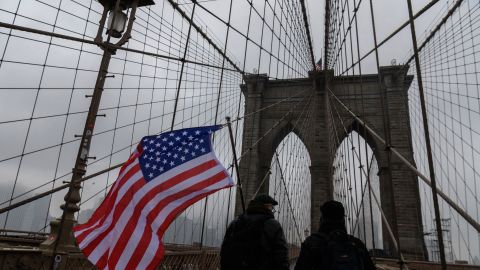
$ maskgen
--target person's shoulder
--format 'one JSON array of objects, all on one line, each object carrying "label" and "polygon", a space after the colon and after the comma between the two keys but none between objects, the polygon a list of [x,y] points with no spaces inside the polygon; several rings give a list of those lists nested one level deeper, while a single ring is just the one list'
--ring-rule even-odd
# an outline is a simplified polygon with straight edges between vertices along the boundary
[{"label": "person's shoulder", "polygon": [[247,220],[244,215],[240,215],[236,217],[229,223],[228,228],[233,228],[237,226],[238,224],[242,224],[246,222]]},{"label": "person's shoulder", "polygon": [[264,220],[264,224],[265,228],[270,229],[276,229],[281,228],[281,224],[275,218],[266,216],[262,219]]},{"label": "person's shoulder", "polygon": [[271,217],[266,215],[263,217],[261,218],[265,221],[264,222],[269,224],[278,225],[280,226],[280,222],[273,217]]},{"label": "person's shoulder", "polygon": [[348,236],[352,241],[357,242],[363,243],[362,240],[361,240],[358,238],[352,235],[348,234]]},{"label": "person's shoulder", "polygon": [[365,243],[363,241],[356,237],[352,235],[348,235],[352,242],[353,242],[357,245],[355,246],[365,247]]},{"label": "person's shoulder", "polygon": [[304,240],[303,244],[308,247],[315,247],[320,245],[326,241],[326,237],[324,234],[320,233],[316,232],[318,233],[313,233]]}]

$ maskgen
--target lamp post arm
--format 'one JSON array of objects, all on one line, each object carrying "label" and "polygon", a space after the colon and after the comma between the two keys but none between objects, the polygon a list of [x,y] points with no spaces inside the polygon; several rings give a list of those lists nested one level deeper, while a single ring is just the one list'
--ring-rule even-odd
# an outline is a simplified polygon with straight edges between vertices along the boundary
[{"label": "lamp post arm", "polygon": [[101,18],[99,22],[99,25],[96,37],[95,36],[94,41],[98,44],[103,43],[103,39],[102,34],[105,24],[107,18],[108,12],[109,11],[107,7],[104,7],[103,13]]}]

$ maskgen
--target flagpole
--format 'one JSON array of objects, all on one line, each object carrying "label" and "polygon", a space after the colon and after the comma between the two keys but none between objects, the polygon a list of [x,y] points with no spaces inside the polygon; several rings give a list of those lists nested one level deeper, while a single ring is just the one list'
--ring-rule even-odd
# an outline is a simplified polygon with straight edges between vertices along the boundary
[{"label": "flagpole", "polygon": [[231,119],[230,117],[226,117],[228,129],[229,130],[230,138],[233,154],[234,164],[237,177],[237,185],[239,189],[241,200],[243,213],[245,213],[245,203],[244,196],[241,183],[238,165],[238,163],[235,146],[233,134],[231,126]]}]

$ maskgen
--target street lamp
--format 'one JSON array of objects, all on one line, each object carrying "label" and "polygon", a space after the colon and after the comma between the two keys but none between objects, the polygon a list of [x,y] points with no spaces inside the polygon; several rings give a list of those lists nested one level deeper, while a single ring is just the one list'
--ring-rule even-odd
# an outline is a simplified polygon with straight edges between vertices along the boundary
[{"label": "street lamp", "polygon": [[[62,218],[51,222],[51,236],[39,246],[44,254],[55,257],[55,264],[60,265],[60,269],[65,269],[65,260],[62,259],[62,254],[66,254],[79,252],[74,240],[72,229],[76,223],[75,216],[75,212],[79,211],[81,180],[86,172],[88,160],[94,157],[89,157],[89,152],[95,125],[105,81],[108,77],[108,69],[111,58],[116,52],[116,50],[129,40],[137,7],[152,5],[154,4],[153,0],[98,0],[104,9],[99,25],[97,35],[94,40],[103,51],[103,54],[92,95],[85,96],[91,97],[91,101],[80,144],[74,168],[72,170],[72,176],[69,189],[65,197],[65,203],[60,207],[63,211]],[[109,14],[107,34],[107,41],[103,40],[102,34],[107,18]],[[111,37],[120,39],[114,44],[110,43]]]},{"label": "street lamp", "polygon": [[107,24],[108,28],[106,33],[111,35],[112,37],[116,38],[120,38],[122,35],[125,29],[126,23],[128,18],[127,14],[123,13],[123,12],[119,10],[114,13],[113,11],[110,11],[110,13]]},{"label": "street lamp", "polygon": [[[103,31],[108,15],[107,29],[106,34],[108,35],[107,42],[109,42],[110,37],[122,39],[115,45],[121,46],[131,37],[130,34],[135,18],[136,8],[144,6],[149,6],[154,4],[153,0],[97,0],[102,5],[104,9],[95,41],[99,43],[103,42],[102,35],[102,29]],[[124,35],[125,28],[128,20],[128,26]]]}]

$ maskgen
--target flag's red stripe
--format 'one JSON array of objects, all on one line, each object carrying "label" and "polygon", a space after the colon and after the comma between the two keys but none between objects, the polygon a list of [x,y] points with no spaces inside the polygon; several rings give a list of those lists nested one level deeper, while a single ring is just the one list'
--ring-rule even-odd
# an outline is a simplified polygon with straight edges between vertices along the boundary
[{"label": "flag's red stripe", "polygon": [[154,256],[150,263],[145,269],[146,270],[155,270],[161,261],[164,256],[165,248],[161,242],[157,250],[157,251]]},{"label": "flag's red stripe", "polygon": [[[115,207],[115,202],[117,199],[120,188],[115,191],[115,193],[110,200],[106,203],[104,208],[96,210],[94,214],[96,218],[90,218],[86,224],[80,225],[75,230],[87,229],[76,237],[78,243],[82,242],[89,233],[98,228],[102,226],[112,210],[114,210],[120,205],[127,205],[129,197],[125,195],[131,192],[135,192],[145,185],[145,181],[142,177],[134,183],[120,200]],[[140,166],[134,166],[131,170],[127,172],[123,180],[127,180],[129,179],[140,170]],[[94,224],[99,221],[96,225]]]},{"label": "flag's red stripe", "polygon": [[[77,235],[77,240],[79,243],[81,242],[92,233],[100,235],[107,234],[111,227],[114,226],[115,222],[115,215],[120,215],[115,212],[116,208],[109,210],[114,212],[110,215],[112,215],[112,219],[109,224],[104,224],[104,222],[100,222],[99,224],[88,229],[83,232],[78,236]],[[141,177],[137,182],[133,184],[131,190],[138,190],[145,184],[145,180]],[[88,249],[84,249],[95,242],[96,244],[100,243],[94,239],[83,249],[84,253],[86,256],[90,255],[90,252],[87,253]],[[109,227],[107,227],[104,232],[96,232],[94,231],[104,225]],[[125,197],[119,202],[124,204],[128,202],[128,199],[124,200]]]},{"label": "flag's red stripe", "polygon": [[[185,202],[169,214],[165,219],[165,220],[159,228],[157,232],[157,235],[163,235],[163,234],[176,216],[177,216],[177,214],[185,210],[188,206],[205,197],[215,192],[229,186],[225,186],[208,192],[206,193],[199,194],[199,195]],[[226,171],[225,174],[225,179],[227,176]]]},{"label": "flag's red stripe", "polygon": [[[211,168],[217,165],[216,160],[210,160],[193,168],[189,170],[176,175],[165,182],[161,184],[154,187],[144,195],[136,206],[133,212],[135,213],[141,210],[150,199],[157,193],[161,191],[169,188],[174,185]],[[127,192],[122,199],[121,203],[116,206],[114,210],[114,216],[112,222],[109,226],[104,232],[100,234],[90,243],[83,249],[84,254],[88,256],[93,252],[96,247],[108,234],[115,225],[121,215],[124,211],[128,204],[131,203],[133,197],[135,193],[133,192]],[[127,236],[123,234],[121,235]]]},{"label": "flag's red stripe", "polygon": [[[155,219],[158,215],[166,206],[172,202],[182,198],[192,193],[206,188],[226,178],[226,174],[223,170],[215,175],[203,181],[198,183],[183,191],[172,195],[166,198],[156,205],[154,209],[148,214],[147,219],[146,227],[140,229],[144,231],[141,239],[138,244],[126,268],[130,270],[129,266],[133,267],[139,263],[149,244],[152,236],[152,230],[149,226]],[[137,224],[136,223],[131,231],[127,231],[127,235],[132,235],[128,232],[132,232],[135,228]],[[124,246],[122,246],[120,250],[124,250]]]},{"label": "flag's red stripe", "polygon": [[96,265],[98,269],[105,269],[107,265],[108,259],[108,248],[107,250],[100,258],[95,265]]},{"label": "flag's red stripe", "polygon": [[82,230],[89,227],[93,225],[100,219],[99,224],[103,223],[107,216],[105,213],[108,213],[112,208],[116,200],[119,191],[124,184],[136,173],[140,170],[140,166],[141,165],[137,164],[130,169],[122,178],[117,180],[118,184],[116,189],[111,189],[108,193],[107,197],[102,203],[98,209],[97,209],[86,223],[79,225],[74,228],[74,231]]},{"label": "flag's red stripe", "polygon": [[137,148],[137,151],[132,153],[128,159],[121,167],[120,172],[119,170],[119,175],[123,174],[122,173],[125,169],[127,167],[138,157],[139,157],[141,152],[143,152],[143,148],[140,152]]},{"label": "flag's red stripe", "polygon": [[[177,217],[179,213],[185,210],[188,206],[193,204],[203,198],[223,188],[225,187],[213,190],[206,193],[199,194],[199,195],[185,202],[169,214],[162,225],[157,232],[157,236],[162,239],[164,232],[173,221]],[[154,270],[162,260],[164,252],[164,247],[161,242],[156,254],[146,269],[149,270]]]},{"label": "flag's red stripe", "polygon": [[[91,241],[88,245],[84,247],[82,251],[86,256],[90,255],[99,243],[100,243],[116,224],[116,222],[123,212],[123,211],[131,201],[133,196],[133,192],[138,190],[145,185],[145,181],[143,177],[137,181],[132,187],[124,196],[121,200],[119,204],[115,205],[117,206],[110,210],[113,211],[113,215],[111,223],[108,226],[106,230],[101,233],[97,235],[95,239]],[[76,238],[83,240],[94,230],[100,226],[95,226],[90,229],[86,231]]]},{"label": "flag's red stripe", "polygon": [[[140,164],[136,164],[136,165],[132,167],[129,171],[124,174],[122,178],[117,180],[118,184],[116,188],[112,190],[108,193],[112,195],[109,197],[108,204],[105,204],[105,207],[101,210],[103,211],[95,211],[94,216],[94,218],[90,218],[88,222],[79,226],[82,226],[82,228],[87,228],[87,227],[83,225],[89,224],[90,226],[94,224],[97,220],[101,218],[101,224],[105,220],[107,216],[104,214],[109,212],[112,208],[113,207],[118,196],[118,193],[121,189],[131,177],[139,171],[140,171]],[[89,221],[92,220],[91,222]]]},{"label": "flag's red stripe", "polygon": [[[115,267],[121,255],[140,219],[141,212],[150,201],[160,192],[164,190],[167,190],[172,187],[185,180],[185,179],[180,178],[178,179],[173,179],[159,185],[149,191],[139,202],[136,206],[131,217],[121,233],[122,237],[118,240],[111,253],[112,255],[109,260],[109,266]],[[158,212],[171,202],[188,194],[197,190],[200,190],[211,184],[210,182],[217,179],[217,174],[201,182],[195,184],[177,193],[171,195],[159,201],[159,203],[149,212],[151,213],[156,210],[158,210]],[[190,177],[197,175],[213,167],[217,166],[216,160],[211,160],[189,171],[184,172],[190,174]],[[148,213],[147,220],[151,221],[151,215]],[[198,168],[203,167],[205,168]]]}]

